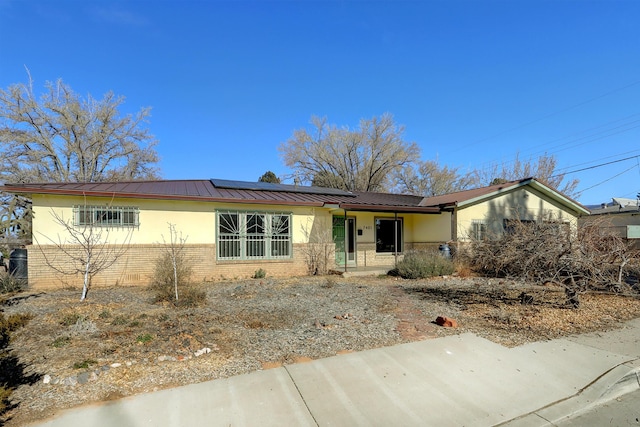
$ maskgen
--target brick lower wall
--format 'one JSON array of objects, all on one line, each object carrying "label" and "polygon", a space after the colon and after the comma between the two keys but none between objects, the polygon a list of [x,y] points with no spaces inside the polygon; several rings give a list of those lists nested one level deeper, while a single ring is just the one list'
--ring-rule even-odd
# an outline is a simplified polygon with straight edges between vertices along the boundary
[{"label": "brick lower wall", "polygon": [[[252,277],[259,268],[266,272],[267,277],[276,277],[299,276],[307,274],[307,267],[301,245],[294,245],[292,259],[284,260],[236,261],[217,261],[215,256],[216,250],[215,245],[186,245],[184,255],[192,262],[193,271],[192,280],[197,281],[211,281]],[[121,252],[114,264],[92,277],[92,286],[146,285],[150,283],[157,260],[162,256],[165,249],[162,245],[133,245],[122,251],[117,248],[105,248]],[[57,270],[68,272],[72,269],[71,257],[67,255],[57,246],[39,246],[33,245],[28,248],[28,284],[31,289],[45,289],[82,286],[84,276],[80,273],[72,274],[64,274]],[[74,248],[68,246],[64,249],[74,254]]]}]

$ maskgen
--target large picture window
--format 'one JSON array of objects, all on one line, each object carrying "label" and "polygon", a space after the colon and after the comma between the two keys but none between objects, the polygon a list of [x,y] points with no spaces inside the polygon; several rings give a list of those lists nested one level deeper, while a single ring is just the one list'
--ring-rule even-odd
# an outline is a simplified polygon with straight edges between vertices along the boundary
[{"label": "large picture window", "polygon": [[283,213],[250,212],[228,211],[218,211],[217,216],[217,258],[222,259],[279,259],[291,257],[291,214]]},{"label": "large picture window", "polygon": [[139,209],[135,207],[92,206],[82,205],[73,206],[74,222],[75,226],[119,227],[135,227],[139,226]]},{"label": "large picture window", "polygon": [[403,249],[403,227],[402,218],[394,219],[396,218],[376,218],[375,222],[376,226],[376,252],[381,253],[401,253]]}]

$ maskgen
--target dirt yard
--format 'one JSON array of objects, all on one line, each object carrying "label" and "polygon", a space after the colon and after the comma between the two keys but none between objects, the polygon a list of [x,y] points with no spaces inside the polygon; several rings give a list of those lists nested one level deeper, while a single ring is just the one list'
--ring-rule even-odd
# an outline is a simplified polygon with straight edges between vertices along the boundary
[{"label": "dirt yard", "polygon": [[[6,299],[1,308],[6,316],[19,313],[32,315],[32,319],[13,336],[10,356],[3,369],[12,369],[17,387],[12,396],[13,407],[6,415],[5,425],[11,427],[50,417],[61,409],[145,392],[218,378],[355,351],[466,332],[471,332],[507,347],[584,332],[616,328],[625,320],[640,317],[640,299],[636,296],[583,294],[580,309],[565,308],[563,290],[552,285],[537,286],[496,279],[447,277],[427,280],[411,281],[388,277],[344,279],[338,276],[280,280],[262,279],[206,284],[207,304],[197,308],[181,308],[153,303],[153,294],[146,288],[121,287],[91,291],[86,302],[80,302],[80,289],[69,289],[39,293],[23,292]],[[459,328],[446,328],[433,324],[437,316],[447,316],[458,321]]]}]

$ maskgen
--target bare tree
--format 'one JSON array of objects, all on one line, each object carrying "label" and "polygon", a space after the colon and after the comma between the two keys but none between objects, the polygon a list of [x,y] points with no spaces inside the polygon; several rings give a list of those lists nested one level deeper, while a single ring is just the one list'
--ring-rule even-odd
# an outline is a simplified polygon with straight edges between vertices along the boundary
[{"label": "bare tree", "polygon": [[[144,108],[134,115],[121,115],[118,110],[124,104],[124,97],[108,92],[101,101],[89,95],[84,100],[61,80],[46,83],[46,91],[39,98],[34,91],[30,76],[27,84],[15,84],[0,90],[0,180],[15,183],[44,182],[88,182],[144,179],[156,177],[158,157],[155,149],[156,141],[144,126],[150,115],[150,108]],[[10,223],[3,228],[19,227],[23,232],[28,228],[23,213],[30,211],[30,207],[19,201],[23,211],[12,210],[5,195],[4,214]]]},{"label": "bare tree", "polygon": [[476,186],[486,186],[501,182],[511,181],[533,177],[543,182],[547,185],[570,197],[575,198],[579,197],[579,193],[577,189],[579,182],[577,179],[565,180],[565,174],[557,172],[557,160],[555,156],[545,154],[537,158],[537,160],[531,159],[523,161],[517,153],[515,158],[512,162],[496,163],[487,168],[477,169],[472,172]]},{"label": "bare tree", "polygon": [[78,216],[82,217],[82,221],[67,219],[55,211],[50,212],[55,223],[63,228],[64,236],[58,235],[57,240],[41,233],[43,237],[56,247],[58,253],[49,257],[44,249],[38,244],[48,266],[63,275],[72,276],[81,274],[83,278],[83,287],[80,301],[85,301],[94,276],[109,268],[122,256],[126,253],[133,233],[133,228],[128,228],[123,241],[119,243],[110,238],[111,227],[102,224],[102,218],[88,214],[89,211],[85,205],[84,210],[80,209]]},{"label": "bare tree", "polygon": [[398,193],[418,195],[428,197],[436,196],[469,189],[474,183],[474,178],[470,173],[462,174],[459,167],[440,166],[436,161],[430,160],[429,161],[419,162],[417,169],[410,167],[403,168],[399,172],[395,174],[394,179],[395,185],[392,192]]},{"label": "bare tree", "polygon": [[312,117],[311,122],[313,129],[297,129],[287,142],[280,145],[279,149],[286,165],[293,169],[295,175],[300,181],[352,191],[385,191],[389,187],[391,174],[419,159],[420,150],[417,144],[408,142],[403,139],[404,127],[397,125],[390,114],[385,114],[380,117],[360,120],[359,129],[340,128],[327,124],[326,118]]},{"label": "bare tree", "polygon": [[181,231],[179,234],[174,223],[168,223],[170,238],[168,243],[163,236],[164,248],[166,257],[170,261],[173,272],[173,281],[176,303],[179,299],[178,290],[178,285],[182,278],[181,269],[185,262],[185,255],[184,253],[187,237],[183,237]]},{"label": "bare tree", "polygon": [[317,219],[302,225],[302,232],[308,242],[301,250],[307,266],[308,273],[311,275],[322,275],[327,274],[330,268],[334,264],[335,258],[335,245],[332,234],[331,227],[327,225],[325,220]]}]

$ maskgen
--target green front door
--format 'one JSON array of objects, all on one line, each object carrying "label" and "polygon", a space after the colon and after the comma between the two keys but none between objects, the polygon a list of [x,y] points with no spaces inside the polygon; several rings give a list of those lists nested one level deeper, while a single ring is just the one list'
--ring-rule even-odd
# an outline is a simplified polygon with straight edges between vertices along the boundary
[{"label": "green front door", "polygon": [[333,216],[333,240],[335,244],[335,255],[336,265],[344,266],[346,259],[347,265],[356,265],[356,233],[355,218],[347,216],[346,221],[344,216]]}]

